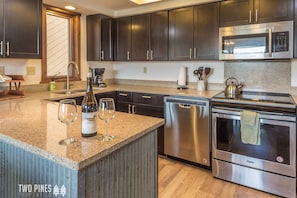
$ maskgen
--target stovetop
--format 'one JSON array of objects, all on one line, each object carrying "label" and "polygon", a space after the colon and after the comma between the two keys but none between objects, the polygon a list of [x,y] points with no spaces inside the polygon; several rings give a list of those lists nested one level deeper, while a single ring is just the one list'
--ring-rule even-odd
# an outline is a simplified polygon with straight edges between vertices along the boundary
[{"label": "stovetop", "polygon": [[296,105],[291,95],[289,94],[283,93],[279,93],[261,92],[245,91],[241,92],[241,94],[234,98],[233,98],[226,96],[224,91],[223,91],[213,97],[211,101],[222,102],[232,103],[247,104],[259,105],[270,106],[276,106],[283,107],[296,108]]}]

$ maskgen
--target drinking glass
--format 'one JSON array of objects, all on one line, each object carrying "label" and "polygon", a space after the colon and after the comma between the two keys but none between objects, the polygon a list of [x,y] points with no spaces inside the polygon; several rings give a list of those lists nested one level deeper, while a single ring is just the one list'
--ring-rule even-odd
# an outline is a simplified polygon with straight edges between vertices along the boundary
[{"label": "drinking glass", "polygon": [[99,101],[99,108],[98,112],[99,118],[105,121],[106,128],[106,132],[104,136],[103,137],[103,141],[109,141],[113,139],[114,137],[113,135],[109,135],[108,132],[108,125],[109,121],[113,119],[115,116],[115,108],[114,99],[112,98],[101,98]]},{"label": "drinking glass", "polygon": [[78,114],[77,110],[76,101],[73,99],[65,99],[60,101],[58,109],[58,120],[61,122],[66,124],[67,132],[67,138],[59,141],[59,144],[64,145],[72,144],[72,143],[76,142],[76,139],[72,137],[70,137],[70,127],[71,123],[75,121],[77,118]]}]

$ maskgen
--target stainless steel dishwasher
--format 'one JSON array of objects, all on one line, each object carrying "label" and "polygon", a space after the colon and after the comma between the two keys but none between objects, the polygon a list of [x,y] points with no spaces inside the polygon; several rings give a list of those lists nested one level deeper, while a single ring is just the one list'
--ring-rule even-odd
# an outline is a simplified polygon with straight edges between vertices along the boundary
[{"label": "stainless steel dishwasher", "polygon": [[178,97],[170,96],[164,98],[165,106],[164,148],[164,154],[170,156],[196,163],[201,164],[205,166],[210,166],[210,141],[209,100],[205,99],[200,99],[189,97]]}]

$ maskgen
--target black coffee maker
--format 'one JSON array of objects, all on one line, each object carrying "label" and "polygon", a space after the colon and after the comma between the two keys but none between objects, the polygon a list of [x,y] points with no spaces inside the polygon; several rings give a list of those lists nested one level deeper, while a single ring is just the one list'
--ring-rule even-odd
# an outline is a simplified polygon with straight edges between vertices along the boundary
[{"label": "black coffee maker", "polygon": [[94,68],[90,69],[92,70],[93,83],[94,87],[106,87],[106,84],[103,79],[103,75],[105,71],[105,68]]}]

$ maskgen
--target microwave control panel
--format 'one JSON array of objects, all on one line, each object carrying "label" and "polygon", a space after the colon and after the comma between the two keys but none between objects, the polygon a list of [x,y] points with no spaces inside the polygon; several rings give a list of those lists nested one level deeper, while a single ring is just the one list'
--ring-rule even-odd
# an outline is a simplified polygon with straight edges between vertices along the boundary
[{"label": "microwave control panel", "polygon": [[273,33],[272,34],[272,38],[273,52],[278,52],[289,51],[289,32],[275,32]]}]

